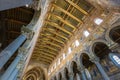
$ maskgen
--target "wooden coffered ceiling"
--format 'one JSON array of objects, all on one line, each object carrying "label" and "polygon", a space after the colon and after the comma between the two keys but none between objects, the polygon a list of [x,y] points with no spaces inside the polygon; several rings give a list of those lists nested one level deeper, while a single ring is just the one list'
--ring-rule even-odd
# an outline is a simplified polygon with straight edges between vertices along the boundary
[{"label": "wooden coffered ceiling", "polygon": [[49,11],[47,12],[45,22],[44,20],[44,25],[42,27],[42,31],[40,32],[38,40],[32,56],[32,60],[36,60],[47,65],[50,65],[51,63],[60,52],[65,46],[67,42],[68,42],[75,32],[80,26],[80,25],[85,23],[84,22],[85,17],[89,16],[89,14],[93,7],[88,3],[84,0],[55,0],[51,2],[49,7],[50,7]]}]

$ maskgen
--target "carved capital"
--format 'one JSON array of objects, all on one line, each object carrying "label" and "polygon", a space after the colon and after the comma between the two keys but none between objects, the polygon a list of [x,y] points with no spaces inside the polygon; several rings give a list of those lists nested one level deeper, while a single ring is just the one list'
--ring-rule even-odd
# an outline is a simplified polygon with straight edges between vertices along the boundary
[{"label": "carved capital", "polygon": [[86,68],[84,66],[80,66],[79,72],[81,72],[81,73],[85,71]]},{"label": "carved capital", "polygon": [[18,51],[19,55],[21,52],[23,54],[27,52],[27,49],[26,49],[22,47],[20,47]]},{"label": "carved capital", "polygon": [[21,29],[21,33],[27,37],[27,39],[30,39],[31,40],[34,35],[34,31],[30,29],[27,27],[23,26]]},{"label": "carved capital", "polygon": [[97,57],[91,57],[90,60],[91,62],[95,63],[100,61],[101,60]]},{"label": "carved capital", "polygon": [[63,80],[67,80],[64,76],[62,79]]},{"label": "carved capital", "polygon": [[33,3],[29,5],[29,7],[34,9],[35,10],[40,10],[41,6],[41,0],[33,0]]},{"label": "carved capital", "polygon": [[16,67],[19,71],[20,70],[22,65],[24,65],[22,63],[24,62],[19,61],[19,62]]},{"label": "carved capital", "polygon": [[71,77],[75,76],[74,75],[74,73],[70,72],[69,75]]}]

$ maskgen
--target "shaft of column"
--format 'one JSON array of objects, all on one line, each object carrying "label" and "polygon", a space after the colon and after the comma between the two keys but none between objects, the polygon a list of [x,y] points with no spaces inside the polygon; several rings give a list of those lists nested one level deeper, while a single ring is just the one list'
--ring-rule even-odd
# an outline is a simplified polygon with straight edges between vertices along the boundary
[{"label": "shaft of column", "polygon": [[74,80],[74,74],[73,73],[69,73],[69,80]]},{"label": "shaft of column", "polygon": [[62,80],[67,80],[64,70],[62,73]]},{"label": "shaft of column", "polygon": [[86,74],[85,73],[85,69],[81,71],[82,79],[83,80],[87,80]]},{"label": "shaft of column", "polygon": [[62,80],[68,80],[64,77],[62,77]]},{"label": "shaft of column", "polygon": [[19,54],[12,63],[4,73],[1,77],[1,79],[0,80],[8,80],[10,76],[16,67],[22,56],[22,54]]},{"label": "shaft of column", "polygon": [[101,74],[104,79],[105,80],[110,80],[108,76],[104,70],[99,62],[95,62],[95,63]]},{"label": "shaft of column", "polygon": [[14,78],[13,80],[18,80],[17,77],[18,73],[17,73]]},{"label": "shaft of column", "polygon": [[87,77],[85,71],[85,67],[84,66],[79,64],[79,70],[81,74],[82,78],[82,80],[87,80]]},{"label": "shaft of column", "polygon": [[80,75],[78,73],[76,74],[77,80],[81,80],[80,77]]},{"label": "shaft of column", "polygon": [[95,63],[99,71],[104,79],[105,80],[110,80],[108,76],[99,62],[99,58],[95,56],[96,57],[91,57],[90,61],[91,60],[94,64]]},{"label": "shaft of column", "polygon": [[14,79],[16,76],[18,72],[18,69],[16,67],[15,69],[11,75],[10,76],[8,80],[14,80]]},{"label": "shaft of column", "polygon": [[19,64],[18,64],[20,68],[18,74],[19,79],[23,74],[23,72],[24,68],[25,70],[26,60],[29,56],[30,55],[28,51],[29,51],[30,47],[31,45],[32,47],[32,44],[31,40],[26,40],[24,44],[23,43],[22,47],[20,47],[18,52],[21,53],[22,53],[22,57],[20,61],[19,60]]},{"label": "shaft of column", "polygon": [[6,63],[15,52],[21,45],[26,39],[26,36],[25,35],[21,35],[16,39],[12,42],[12,43],[8,45],[9,46],[5,48],[0,54],[0,71]]}]

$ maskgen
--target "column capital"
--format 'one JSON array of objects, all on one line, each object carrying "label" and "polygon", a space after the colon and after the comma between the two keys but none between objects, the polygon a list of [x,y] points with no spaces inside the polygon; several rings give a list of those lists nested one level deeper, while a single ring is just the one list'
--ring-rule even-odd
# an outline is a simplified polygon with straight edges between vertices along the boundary
[{"label": "column capital", "polygon": [[33,35],[34,35],[34,31],[29,28],[25,26],[24,25],[21,29],[21,33],[27,37],[27,39],[32,39]]},{"label": "column capital", "polygon": [[80,67],[80,72],[84,71],[85,69],[85,67],[83,66]]},{"label": "column capital", "polygon": [[90,60],[91,62],[95,63],[100,61],[101,60],[97,57],[91,57]]},{"label": "column capital", "polygon": [[22,47],[20,47],[18,51],[18,53],[22,53],[26,52],[26,49]]},{"label": "column capital", "polygon": [[62,73],[62,80],[67,80],[66,77],[65,72],[64,71],[60,72]]},{"label": "column capital", "polygon": [[20,47],[18,51],[19,54],[26,54],[28,51],[29,50],[23,47]]},{"label": "column capital", "polygon": [[23,62],[21,61],[19,61],[16,67],[19,71],[20,70]]},{"label": "column capital", "polygon": [[71,72],[67,74],[69,74],[69,76],[74,76],[74,73]]},{"label": "column capital", "polygon": [[65,78],[65,77],[61,79],[63,80],[68,80]]}]

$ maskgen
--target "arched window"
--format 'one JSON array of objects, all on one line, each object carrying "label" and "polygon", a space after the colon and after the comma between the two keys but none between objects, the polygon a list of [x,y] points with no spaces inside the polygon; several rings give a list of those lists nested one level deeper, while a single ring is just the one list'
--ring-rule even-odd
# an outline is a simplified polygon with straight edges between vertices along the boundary
[{"label": "arched window", "polygon": [[119,65],[120,63],[120,58],[118,56],[114,55],[113,54],[113,58]]},{"label": "arched window", "polygon": [[111,53],[110,52],[109,57],[114,64],[118,67],[120,68],[120,55],[116,53]]}]

